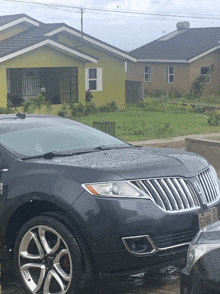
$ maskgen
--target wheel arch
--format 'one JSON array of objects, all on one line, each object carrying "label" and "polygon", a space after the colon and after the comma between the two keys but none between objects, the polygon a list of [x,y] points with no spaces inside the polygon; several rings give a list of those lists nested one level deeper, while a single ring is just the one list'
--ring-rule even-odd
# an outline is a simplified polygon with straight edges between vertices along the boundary
[{"label": "wheel arch", "polygon": [[23,204],[19,207],[17,209],[11,216],[8,223],[5,236],[6,246],[8,250],[13,251],[17,235],[24,224],[29,220],[37,216],[43,215],[47,215],[52,217],[59,221],[68,228],[69,232],[70,231],[80,244],[86,244],[86,248],[91,254],[85,233],[76,220],[73,216],[73,214],[68,213],[65,209],[54,203],[50,202],[46,200],[32,200]]}]

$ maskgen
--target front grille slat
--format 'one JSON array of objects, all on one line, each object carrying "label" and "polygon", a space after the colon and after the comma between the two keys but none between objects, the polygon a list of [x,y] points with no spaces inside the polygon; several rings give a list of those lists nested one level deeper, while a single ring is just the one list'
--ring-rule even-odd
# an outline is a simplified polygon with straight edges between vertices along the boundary
[{"label": "front grille slat", "polygon": [[202,192],[205,199],[208,205],[210,205],[219,200],[219,198],[220,198],[218,185],[213,176],[209,167],[198,174],[198,176],[199,182],[202,188]]},{"label": "front grille slat", "polygon": [[204,172],[202,172],[201,174],[200,172],[199,179],[204,193],[207,203],[208,203],[210,202],[209,195],[206,185],[205,176]]},{"label": "front grille slat", "polygon": [[185,194],[183,189],[181,185],[181,182],[176,179],[174,179],[175,184],[179,192],[181,200],[181,207],[179,208],[184,209],[184,207],[189,208],[190,208],[190,204],[188,200],[188,197],[186,197],[186,194]]},{"label": "front grille slat", "polygon": [[212,201],[214,201],[216,197],[216,193],[215,186],[210,174],[208,173],[207,172],[207,177],[210,184],[210,188],[212,196],[211,199],[212,197]]},{"label": "front grille slat", "polygon": [[[162,188],[159,182],[157,181],[159,180],[153,180],[152,183],[153,184],[155,188],[158,192],[161,198],[165,199],[164,200],[165,205],[168,210],[172,210],[172,202],[169,198],[169,194],[168,196]],[[162,198],[161,196],[162,194]]]},{"label": "front grille slat", "polygon": [[[196,191],[192,184],[187,179],[179,177],[163,178],[144,179],[130,182],[132,183],[147,194],[153,202],[165,211],[174,212],[178,211],[179,212],[186,210],[194,210],[200,208],[200,201],[205,201],[209,206],[220,199],[219,189],[217,183],[213,177],[210,169],[208,168],[198,174],[198,179],[201,187],[200,191]],[[199,197],[201,198],[199,202]]]},{"label": "front grille slat", "polygon": [[188,185],[187,185],[185,180],[184,179],[180,179],[180,183],[182,186],[185,192],[186,197],[188,202],[189,202],[189,207],[193,207],[195,208],[199,206],[199,202],[195,193],[193,192],[195,191],[190,191],[193,189]]},{"label": "front grille slat", "polygon": [[[165,179],[161,179],[161,185],[163,185],[163,186],[166,191],[167,195],[169,195],[169,198],[171,194],[172,196],[172,192],[171,190]],[[171,200],[172,203],[173,201],[173,207],[176,211],[177,209],[178,211],[178,201],[174,199],[172,200],[174,201]]]},{"label": "front grille slat", "polygon": [[166,206],[164,201],[161,198],[159,194],[155,188],[154,187],[152,183],[148,180],[147,180],[143,182],[144,184],[147,183],[150,189],[150,193],[152,191],[151,195],[152,195],[156,203],[161,207],[166,210]]},{"label": "front grille slat", "polygon": [[[173,195],[174,195],[173,200],[174,201],[176,201],[181,206],[181,201],[180,201],[181,199],[179,194],[172,180],[171,179],[167,179],[167,182],[171,190]],[[179,208],[177,204],[177,209],[175,210],[179,210]],[[182,208],[180,207],[181,210],[182,209],[184,208],[184,206]]]},{"label": "front grille slat", "polygon": [[204,184],[206,187],[207,195],[208,199],[208,203],[211,202],[212,202],[212,194],[210,189],[210,185],[207,175],[208,174],[204,172],[203,176],[204,178]]}]

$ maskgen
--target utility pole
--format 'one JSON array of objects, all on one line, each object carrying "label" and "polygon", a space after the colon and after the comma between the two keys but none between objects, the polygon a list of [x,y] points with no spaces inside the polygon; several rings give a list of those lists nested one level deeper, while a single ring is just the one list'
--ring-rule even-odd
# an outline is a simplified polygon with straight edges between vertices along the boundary
[{"label": "utility pole", "polygon": [[81,44],[83,41],[83,12],[84,12],[82,8],[81,9]]}]

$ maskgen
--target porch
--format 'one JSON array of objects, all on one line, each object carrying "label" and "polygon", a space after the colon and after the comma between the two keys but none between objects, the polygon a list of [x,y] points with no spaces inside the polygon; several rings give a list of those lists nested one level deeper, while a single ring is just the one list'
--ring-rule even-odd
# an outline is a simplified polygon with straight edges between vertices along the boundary
[{"label": "porch", "polygon": [[6,72],[7,78],[7,96],[10,100],[15,106],[20,106],[23,102],[29,98],[37,96],[40,92],[47,100],[50,100],[52,104],[58,104],[68,102],[72,102],[76,103],[79,102],[78,87],[78,67],[52,67],[50,68],[47,67],[43,68],[7,68]]}]

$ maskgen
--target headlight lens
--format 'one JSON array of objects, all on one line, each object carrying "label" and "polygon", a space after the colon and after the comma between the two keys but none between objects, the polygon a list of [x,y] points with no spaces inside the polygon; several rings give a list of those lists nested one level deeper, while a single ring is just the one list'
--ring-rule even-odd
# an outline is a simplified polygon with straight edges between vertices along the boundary
[{"label": "headlight lens", "polygon": [[220,249],[220,221],[218,221],[200,230],[193,240],[192,241],[188,249],[187,256],[187,262],[186,267],[188,272],[190,272],[193,267],[198,260],[205,254],[206,254],[211,251],[216,249]]},{"label": "headlight lens", "polygon": [[81,185],[91,194],[95,196],[119,197],[129,197],[148,198],[148,196],[137,188],[128,182],[124,181],[118,181],[114,182],[99,183],[85,184]]},{"label": "headlight lens", "polygon": [[216,249],[220,249],[220,244],[196,244],[194,245],[190,245],[187,254],[187,261],[186,266],[188,273],[190,272],[197,261],[204,255],[211,251]]}]

